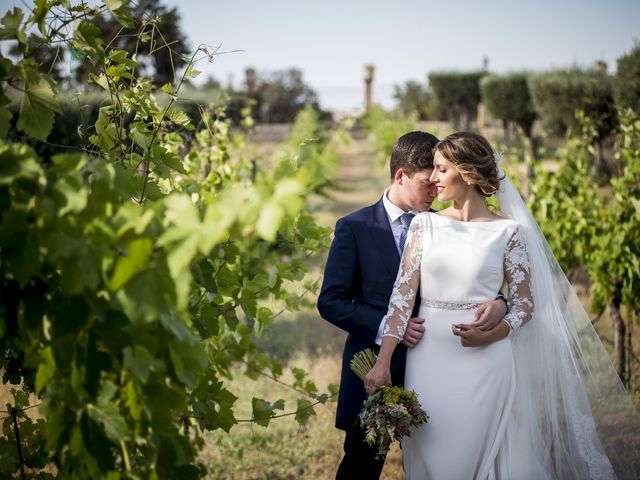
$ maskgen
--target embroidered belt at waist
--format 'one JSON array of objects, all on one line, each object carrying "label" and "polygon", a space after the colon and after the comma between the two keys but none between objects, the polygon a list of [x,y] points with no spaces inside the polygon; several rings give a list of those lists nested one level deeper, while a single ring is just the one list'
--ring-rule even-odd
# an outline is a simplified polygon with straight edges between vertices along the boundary
[{"label": "embroidered belt at waist", "polygon": [[440,309],[449,310],[473,310],[477,308],[482,304],[478,303],[464,303],[448,302],[426,299],[422,299],[420,303],[424,306]]}]

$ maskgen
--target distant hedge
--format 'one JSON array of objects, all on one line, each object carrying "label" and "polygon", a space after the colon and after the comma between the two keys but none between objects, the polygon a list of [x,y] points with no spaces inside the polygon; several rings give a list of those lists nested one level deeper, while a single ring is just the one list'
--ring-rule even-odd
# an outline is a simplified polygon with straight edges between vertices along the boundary
[{"label": "distant hedge", "polygon": [[501,75],[488,75],[482,78],[480,85],[483,102],[491,114],[504,122],[513,122],[521,128],[527,137],[531,138],[533,124],[537,116],[532,101],[527,82],[528,74],[523,72]]},{"label": "distant hedge", "polygon": [[592,70],[573,69],[558,70],[530,75],[528,84],[535,109],[538,113],[545,129],[555,135],[564,136],[568,129],[576,126],[576,111],[581,110],[594,121],[598,134],[598,138],[602,139],[609,135],[617,126],[617,116],[614,102],[611,77],[603,72]]},{"label": "distant hedge", "polygon": [[481,100],[480,89],[480,80],[487,72],[479,71],[477,72],[434,72],[428,75],[429,84],[434,98],[435,109],[439,118],[449,120],[456,129],[469,129],[471,123],[476,117],[478,104]]}]

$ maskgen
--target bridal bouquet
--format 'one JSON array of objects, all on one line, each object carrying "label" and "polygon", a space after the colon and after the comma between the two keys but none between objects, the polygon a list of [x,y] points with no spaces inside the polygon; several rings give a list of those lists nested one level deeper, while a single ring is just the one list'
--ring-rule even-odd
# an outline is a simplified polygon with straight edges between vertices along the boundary
[{"label": "bridal bouquet", "polygon": [[[392,443],[406,436],[410,436],[410,429],[421,425],[427,422],[428,417],[418,401],[415,391],[409,391],[399,387],[385,385],[365,400],[359,418],[366,435],[365,441],[371,446],[377,446],[376,458],[385,457]],[[350,364],[351,370],[364,381],[365,376],[374,366],[376,358],[372,350],[365,349],[354,356]]]}]

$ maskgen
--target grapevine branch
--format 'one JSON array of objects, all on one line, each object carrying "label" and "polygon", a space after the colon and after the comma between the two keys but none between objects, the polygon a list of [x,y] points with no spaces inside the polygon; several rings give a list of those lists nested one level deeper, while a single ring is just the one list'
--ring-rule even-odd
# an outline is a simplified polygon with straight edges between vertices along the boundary
[{"label": "grapevine branch", "polygon": [[20,466],[21,478],[25,478],[24,464],[24,460],[21,446],[19,433],[17,413],[17,409],[14,407],[11,411],[11,416],[13,417],[13,421],[17,447]]},{"label": "grapevine branch", "polygon": [[[251,368],[257,373],[268,378],[274,382],[290,389],[300,394],[305,395],[315,400],[318,398],[318,395],[312,394],[306,391],[300,389],[292,385],[282,381],[273,375],[256,368],[247,361],[243,360],[241,361]],[[332,412],[335,413],[329,406],[324,403],[325,408],[326,408]],[[326,398],[328,399],[334,397],[332,395]]]},{"label": "grapevine branch", "polygon": [[[317,401],[309,405],[291,412],[289,412],[277,415],[273,415],[268,417],[264,417],[248,419],[242,419],[236,421],[239,423],[254,423],[258,421],[265,420],[280,418],[298,414],[298,413],[306,410],[311,409],[317,405],[322,403],[322,401]],[[335,396],[335,395],[328,397],[331,398]]]}]

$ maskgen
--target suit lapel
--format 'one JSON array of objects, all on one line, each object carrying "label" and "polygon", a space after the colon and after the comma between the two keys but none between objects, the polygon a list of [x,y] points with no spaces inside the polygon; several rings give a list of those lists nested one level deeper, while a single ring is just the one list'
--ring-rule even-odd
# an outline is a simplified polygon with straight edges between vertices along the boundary
[{"label": "suit lapel", "polygon": [[373,214],[369,221],[369,230],[383,262],[395,279],[399,268],[400,258],[391,228],[389,222],[388,216],[384,207],[382,199],[374,205]]}]

